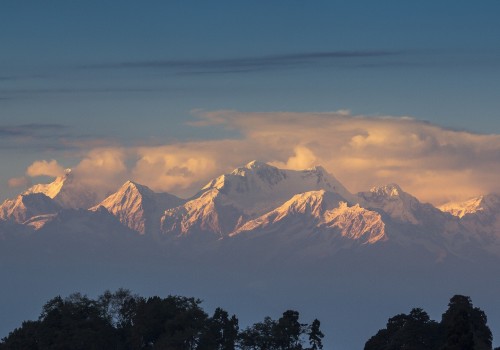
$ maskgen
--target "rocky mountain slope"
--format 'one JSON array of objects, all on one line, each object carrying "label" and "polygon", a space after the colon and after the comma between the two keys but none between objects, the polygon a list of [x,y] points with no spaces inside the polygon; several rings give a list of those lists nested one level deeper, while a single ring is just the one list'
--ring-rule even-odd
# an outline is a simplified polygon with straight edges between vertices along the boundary
[{"label": "rocky mountain slope", "polygon": [[118,218],[124,225],[141,234],[153,234],[159,232],[160,226],[160,220],[165,210],[181,205],[185,201],[175,196],[167,193],[156,193],[147,187],[128,180],[119,190],[105,199],[99,204],[90,210],[96,210],[100,207],[107,209],[110,213]]}]

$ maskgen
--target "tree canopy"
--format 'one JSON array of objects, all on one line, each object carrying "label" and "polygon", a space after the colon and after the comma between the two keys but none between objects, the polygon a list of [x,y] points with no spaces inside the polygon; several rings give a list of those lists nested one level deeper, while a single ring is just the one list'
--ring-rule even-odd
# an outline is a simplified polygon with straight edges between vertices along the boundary
[{"label": "tree canopy", "polygon": [[473,306],[470,297],[455,294],[450,300],[447,311],[442,316],[441,323],[431,320],[426,312],[419,308],[412,309],[408,315],[404,314],[396,315],[388,320],[386,328],[380,330],[366,342],[364,350],[393,350],[400,349],[423,350],[492,350],[492,334],[487,324],[486,314],[478,308]]},{"label": "tree canopy", "polygon": [[[171,295],[163,298],[156,296],[146,298],[136,295],[125,289],[120,289],[114,292],[106,291],[94,300],[77,292],[65,298],[56,296],[44,305],[38,320],[25,322],[0,341],[0,350],[100,350],[104,349],[123,350],[149,349],[172,350],[323,350],[323,334],[320,321],[316,319],[310,324],[301,322],[299,312],[294,310],[287,310],[276,320],[269,317],[241,330],[236,315],[231,315],[222,308],[216,308],[211,316],[202,309],[200,299]],[[486,314],[480,308],[474,307],[470,298],[462,295],[455,295],[451,299],[439,322],[430,319],[429,315],[421,308],[414,308],[407,314],[399,314],[389,318],[385,328],[380,330],[366,342],[364,350],[492,350],[492,334],[487,324]]]},{"label": "tree canopy", "polygon": [[[234,350],[238,349],[267,350],[288,350],[321,349],[323,334],[319,328],[320,324],[316,319],[311,325],[299,322],[299,312],[292,310],[285,311],[282,316],[276,321],[268,317],[240,332],[237,317],[220,308],[216,308],[211,317],[200,306],[201,300],[182,296],[152,297],[146,298],[135,295],[123,288],[114,292],[107,291],[94,300],[78,293],[65,298],[58,296],[48,301],[43,307],[39,319],[35,321],[26,321],[0,342],[0,350],[98,350],[105,349],[128,350],[143,349],[188,350]],[[312,348],[303,348],[308,338]]]}]

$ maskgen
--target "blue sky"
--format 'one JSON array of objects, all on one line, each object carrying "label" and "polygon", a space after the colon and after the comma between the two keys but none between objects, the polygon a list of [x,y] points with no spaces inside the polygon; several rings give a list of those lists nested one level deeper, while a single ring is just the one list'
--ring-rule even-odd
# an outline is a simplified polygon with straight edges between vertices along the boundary
[{"label": "blue sky", "polygon": [[239,136],[243,131],[221,125],[194,127],[189,123],[196,120],[196,110],[212,111],[231,110],[246,112],[312,112],[350,110],[354,116],[409,116],[447,128],[485,134],[500,134],[500,44],[500,1],[399,1],[77,1],[3,1],[0,13],[0,159],[3,165],[0,175],[0,195],[16,191],[7,187],[8,179],[22,175],[34,160],[53,159],[66,166],[75,166],[84,154],[94,147],[160,145],[196,140],[215,140]]}]

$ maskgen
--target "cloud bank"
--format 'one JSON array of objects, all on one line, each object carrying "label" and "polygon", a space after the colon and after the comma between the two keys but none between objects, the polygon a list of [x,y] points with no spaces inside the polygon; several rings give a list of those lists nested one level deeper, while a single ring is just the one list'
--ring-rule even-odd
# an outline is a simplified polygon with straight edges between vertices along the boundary
[{"label": "cloud bank", "polygon": [[[115,189],[128,178],[149,186],[157,191],[167,191],[186,197],[193,194],[212,178],[255,159],[286,168],[301,169],[317,165],[323,166],[354,192],[389,183],[397,183],[421,200],[438,204],[451,200],[463,200],[483,193],[500,192],[498,177],[500,170],[500,135],[485,135],[450,129],[408,117],[381,116],[377,117],[353,115],[348,111],[317,113],[246,113],[235,111],[194,112],[198,120],[190,125],[197,128],[218,127],[239,131],[240,137],[232,139],[189,141],[159,146],[95,148],[74,168],[74,173],[91,186],[108,191]],[[35,162],[29,169],[35,174],[34,169],[44,168],[46,174],[56,175],[60,169],[49,162]]]}]

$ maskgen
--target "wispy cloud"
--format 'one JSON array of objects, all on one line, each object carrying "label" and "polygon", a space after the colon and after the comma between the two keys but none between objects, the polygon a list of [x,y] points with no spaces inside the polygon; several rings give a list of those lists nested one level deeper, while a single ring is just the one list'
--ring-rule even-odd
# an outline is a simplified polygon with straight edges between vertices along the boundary
[{"label": "wispy cloud", "polygon": [[[498,50],[484,52],[466,51],[410,49],[394,50],[377,49],[379,50],[348,50],[305,52],[227,58],[183,59],[161,59],[106,62],[63,67],[43,74],[21,75],[0,74],[0,101],[7,104],[10,100],[55,97],[69,95],[75,96],[100,95],[120,95],[157,93],[180,94],[201,93],[205,95],[213,89],[202,89],[199,85],[189,86],[178,84],[172,87],[172,77],[177,78],[188,76],[205,76],[239,74],[258,74],[264,72],[298,70],[330,70],[425,69],[435,68],[461,70],[465,67],[498,68],[499,62],[499,54]],[[123,77],[136,77],[141,76],[139,87],[136,79],[129,80],[127,84],[123,84]],[[19,80],[34,80],[39,80],[36,85],[27,85]],[[117,71],[105,76],[101,76],[103,70]],[[165,78],[163,87],[158,85],[158,77]],[[73,85],[69,86],[61,82],[67,81],[70,76]],[[116,83],[117,76],[121,79],[120,83]],[[101,84],[106,80],[105,87]],[[144,74],[149,71],[152,75]]]},{"label": "wispy cloud", "polygon": [[175,73],[184,74],[234,73],[243,73],[270,70],[271,69],[287,69],[301,67],[308,67],[320,64],[331,64],[335,63],[342,64],[375,64],[373,60],[395,57],[403,55],[404,51],[376,50],[361,50],[359,51],[335,51],[313,52],[256,56],[216,59],[192,60],[188,59],[182,60],[166,60],[132,61],[105,63],[86,65],[81,66],[82,69],[158,69],[169,70]]},{"label": "wispy cloud", "polygon": [[161,70],[180,75],[226,74],[239,73],[246,73],[275,70],[281,70],[301,68],[331,68],[354,69],[401,68],[413,67],[418,68],[439,67],[489,65],[493,64],[498,65],[498,51],[489,52],[440,50],[406,50],[350,50],[307,52],[297,53],[212,59],[203,59],[145,60],[99,63],[82,65],[79,69],[92,70],[112,69],[131,70]]},{"label": "wispy cloud", "polygon": [[31,124],[5,125],[0,125],[0,149],[7,149],[35,151],[52,150],[63,150],[68,148],[63,145],[63,140],[73,136],[68,127],[60,124],[29,123]]},{"label": "wispy cloud", "polygon": [[0,125],[0,136],[5,137],[18,137],[22,136],[27,137],[46,137],[45,132],[49,131],[49,132],[53,133],[54,132],[59,133],[67,129],[66,125],[58,124],[29,123],[29,124],[12,125],[8,126],[5,125],[3,126]]},{"label": "wispy cloud", "polygon": [[80,133],[66,125],[53,123],[30,123],[24,124],[0,125],[0,149],[8,150],[12,149],[18,151],[22,150],[31,151],[83,151],[92,149],[98,147],[116,145],[116,143],[112,138],[106,137],[100,138],[96,136]]},{"label": "wispy cloud", "polygon": [[0,89],[0,101],[24,100],[41,98],[43,99],[65,97],[85,97],[106,96],[120,96],[126,98],[133,96],[149,96],[152,94],[160,94],[163,96],[185,96],[187,94],[207,95],[230,91],[224,88],[210,89],[200,85],[192,86],[159,86],[155,84],[151,84],[151,86],[120,86],[98,87],[77,87],[65,88],[67,87],[53,88],[49,87],[45,88],[10,88]]},{"label": "wispy cloud", "polygon": [[[143,87],[145,88],[137,87],[78,87],[76,88],[29,88],[15,89],[17,88],[9,89],[0,89],[0,94],[24,95],[37,94],[70,94],[93,93],[104,93],[127,92],[142,92],[147,93],[157,91],[163,88],[150,87]],[[164,88],[166,90],[169,88]]]}]

